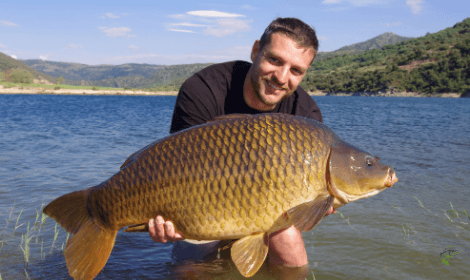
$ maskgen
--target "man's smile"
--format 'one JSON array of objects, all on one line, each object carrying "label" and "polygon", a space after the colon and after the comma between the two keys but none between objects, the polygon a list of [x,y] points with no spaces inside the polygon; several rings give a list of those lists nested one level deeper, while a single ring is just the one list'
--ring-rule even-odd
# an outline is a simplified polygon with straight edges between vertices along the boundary
[{"label": "man's smile", "polygon": [[265,79],[266,84],[271,87],[275,89],[276,90],[287,90],[287,88],[283,87],[279,87],[269,81],[270,80]]}]

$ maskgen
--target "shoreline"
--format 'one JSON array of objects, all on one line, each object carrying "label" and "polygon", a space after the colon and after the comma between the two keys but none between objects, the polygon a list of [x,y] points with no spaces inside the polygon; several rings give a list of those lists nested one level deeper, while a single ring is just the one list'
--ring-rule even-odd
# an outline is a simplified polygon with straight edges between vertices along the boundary
[{"label": "shoreline", "polygon": [[24,87],[18,85],[10,88],[6,88],[2,85],[0,85],[0,94],[36,94],[59,95],[116,95],[151,96],[176,96],[178,92],[176,91],[160,91],[152,92],[154,91],[134,90],[122,90],[100,89],[96,90],[90,89],[68,89],[62,88],[57,90],[52,88],[30,87]]},{"label": "shoreline", "polygon": [[[155,91],[157,92],[140,90],[122,90],[100,89],[96,90],[90,89],[66,89],[62,88],[57,90],[52,88],[30,87],[25,87],[17,85],[9,88],[5,88],[4,85],[0,85],[0,94],[37,94],[60,95],[115,95],[138,96],[175,96],[179,93],[176,91]],[[421,98],[425,97],[442,98],[459,98],[462,96],[457,93],[441,93],[432,95],[423,93],[411,92],[365,92],[343,93],[331,93],[320,91],[308,92],[309,96],[342,96],[385,97],[417,97]]]},{"label": "shoreline", "polygon": [[314,96],[346,96],[369,97],[405,97],[428,98],[461,98],[461,94],[457,93],[438,93],[431,95],[432,94],[413,92],[389,92],[391,91],[385,92],[355,92],[351,93],[345,92],[331,93],[319,91],[313,92],[308,92],[309,95]]}]

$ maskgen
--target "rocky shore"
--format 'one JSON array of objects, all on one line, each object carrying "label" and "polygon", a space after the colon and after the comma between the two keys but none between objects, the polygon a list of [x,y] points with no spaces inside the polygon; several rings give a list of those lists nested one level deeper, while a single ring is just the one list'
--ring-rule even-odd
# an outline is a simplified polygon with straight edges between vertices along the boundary
[{"label": "rocky shore", "polygon": [[[137,96],[141,95],[146,96],[176,96],[178,92],[176,91],[156,91],[158,92],[139,90],[124,90],[100,89],[96,90],[90,89],[67,89],[63,88],[59,89],[36,87],[25,87],[18,85],[5,88],[4,85],[0,85],[0,94],[41,94],[64,95],[133,95]],[[457,93],[447,93],[433,94],[433,95],[414,92],[365,92],[343,93],[331,93],[319,91],[312,92],[307,92],[313,96],[363,96],[386,97],[429,97],[452,98],[457,98],[462,97]]]}]

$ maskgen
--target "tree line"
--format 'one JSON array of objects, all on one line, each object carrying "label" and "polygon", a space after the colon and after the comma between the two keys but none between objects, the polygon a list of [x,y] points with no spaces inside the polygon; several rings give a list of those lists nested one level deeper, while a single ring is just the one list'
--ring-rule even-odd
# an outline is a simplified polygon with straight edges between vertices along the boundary
[{"label": "tree line", "polygon": [[313,63],[301,84],[304,89],[311,91],[319,90],[332,93],[341,92],[365,92],[392,91],[405,92],[403,91],[426,93],[430,94],[451,92],[466,95],[470,92],[470,18],[469,18],[451,28],[423,37],[373,50],[357,55],[343,55],[326,59]]}]

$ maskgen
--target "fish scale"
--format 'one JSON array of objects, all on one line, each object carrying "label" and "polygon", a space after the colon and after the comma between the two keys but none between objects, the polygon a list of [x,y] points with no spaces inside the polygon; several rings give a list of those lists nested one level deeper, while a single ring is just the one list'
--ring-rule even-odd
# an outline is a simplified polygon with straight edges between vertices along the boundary
[{"label": "fish scale", "polygon": [[[329,128],[311,119],[280,114],[263,114],[254,116],[241,115],[226,117],[168,136],[145,147],[129,157],[114,176],[97,186],[58,197],[43,210],[74,235],[66,245],[65,256],[70,275],[77,279],[86,279],[95,277],[105,264],[112,249],[117,231],[123,227],[143,224],[144,229],[148,220],[160,215],[174,223],[175,229],[188,239],[205,240],[241,239],[234,243],[232,249],[232,258],[242,274],[248,277],[255,273],[266,257],[269,234],[292,225],[303,231],[311,230],[322,218],[331,206],[339,207],[351,201],[373,195],[396,182],[395,172],[389,167],[378,163],[378,159],[340,140]],[[363,157],[377,161],[375,168],[368,170],[363,162],[350,163],[351,159]],[[360,184],[368,182],[368,190],[360,191],[365,188]],[[366,174],[350,174],[352,169]],[[354,190],[354,195],[350,195],[349,189]]]},{"label": "fish scale", "polygon": [[[173,143],[162,141],[140,154],[133,164],[127,166],[103,185],[101,190],[93,193],[92,201],[100,205],[107,205],[108,212],[121,213],[122,217],[115,215],[113,220],[116,227],[120,228],[131,223],[141,223],[158,213],[173,220],[178,230],[187,238],[200,239],[215,238],[214,233],[221,234],[218,239],[237,238],[262,230],[267,231],[271,225],[256,217],[266,208],[266,204],[270,201],[271,219],[265,219],[270,222],[300,200],[302,192],[294,190],[309,187],[297,179],[312,165],[305,164],[295,165],[306,144],[302,141],[294,145],[289,145],[301,136],[309,135],[309,141],[320,136],[305,132],[305,123],[301,118],[284,122],[269,115],[263,118],[253,119],[238,119],[200,127],[175,139]],[[122,191],[120,201],[133,201],[130,207],[131,211],[118,211],[122,207],[113,196],[102,195],[101,192],[110,192],[118,183],[123,182],[130,189],[146,189],[146,197],[156,197],[160,202],[145,199],[142,193]],[[231,211],[225,208],[225,199],[237,200],[237,206],[244,210],[234,219]],[[184,219],[181,209],[186,207],[191,209]],[[253,187],[252,181],[258,181],[256,192],[250,191]],[[215,203],[209,199],[209,194],[213,194],[218,198]],[[269,142],[280,145],[271,151]],[[250,207],[255,207],[257,214],[250,214]],[[221,230],[220,220],[228,218]],[[264,190],[263,199],[258,199],[260,191]],[[186,196],[193,197],[189,201],[182,198]],[[283,195],[275,195],[284,188]],[[273,129],[260,130],[274,125]],[[326,158],[326,149],[322,154]],[[267,163],[268,171],[263,167]],[[239,221],[243,221],[241,230]],[[324,185],[321,181],[315,184]],[[137,182],[146,187],[138,186]],[[207,178],[213,178],[211,183]],[[315,142],[322,142],[322,138]],[[153,203],[158,206],[152,207]]]}]

